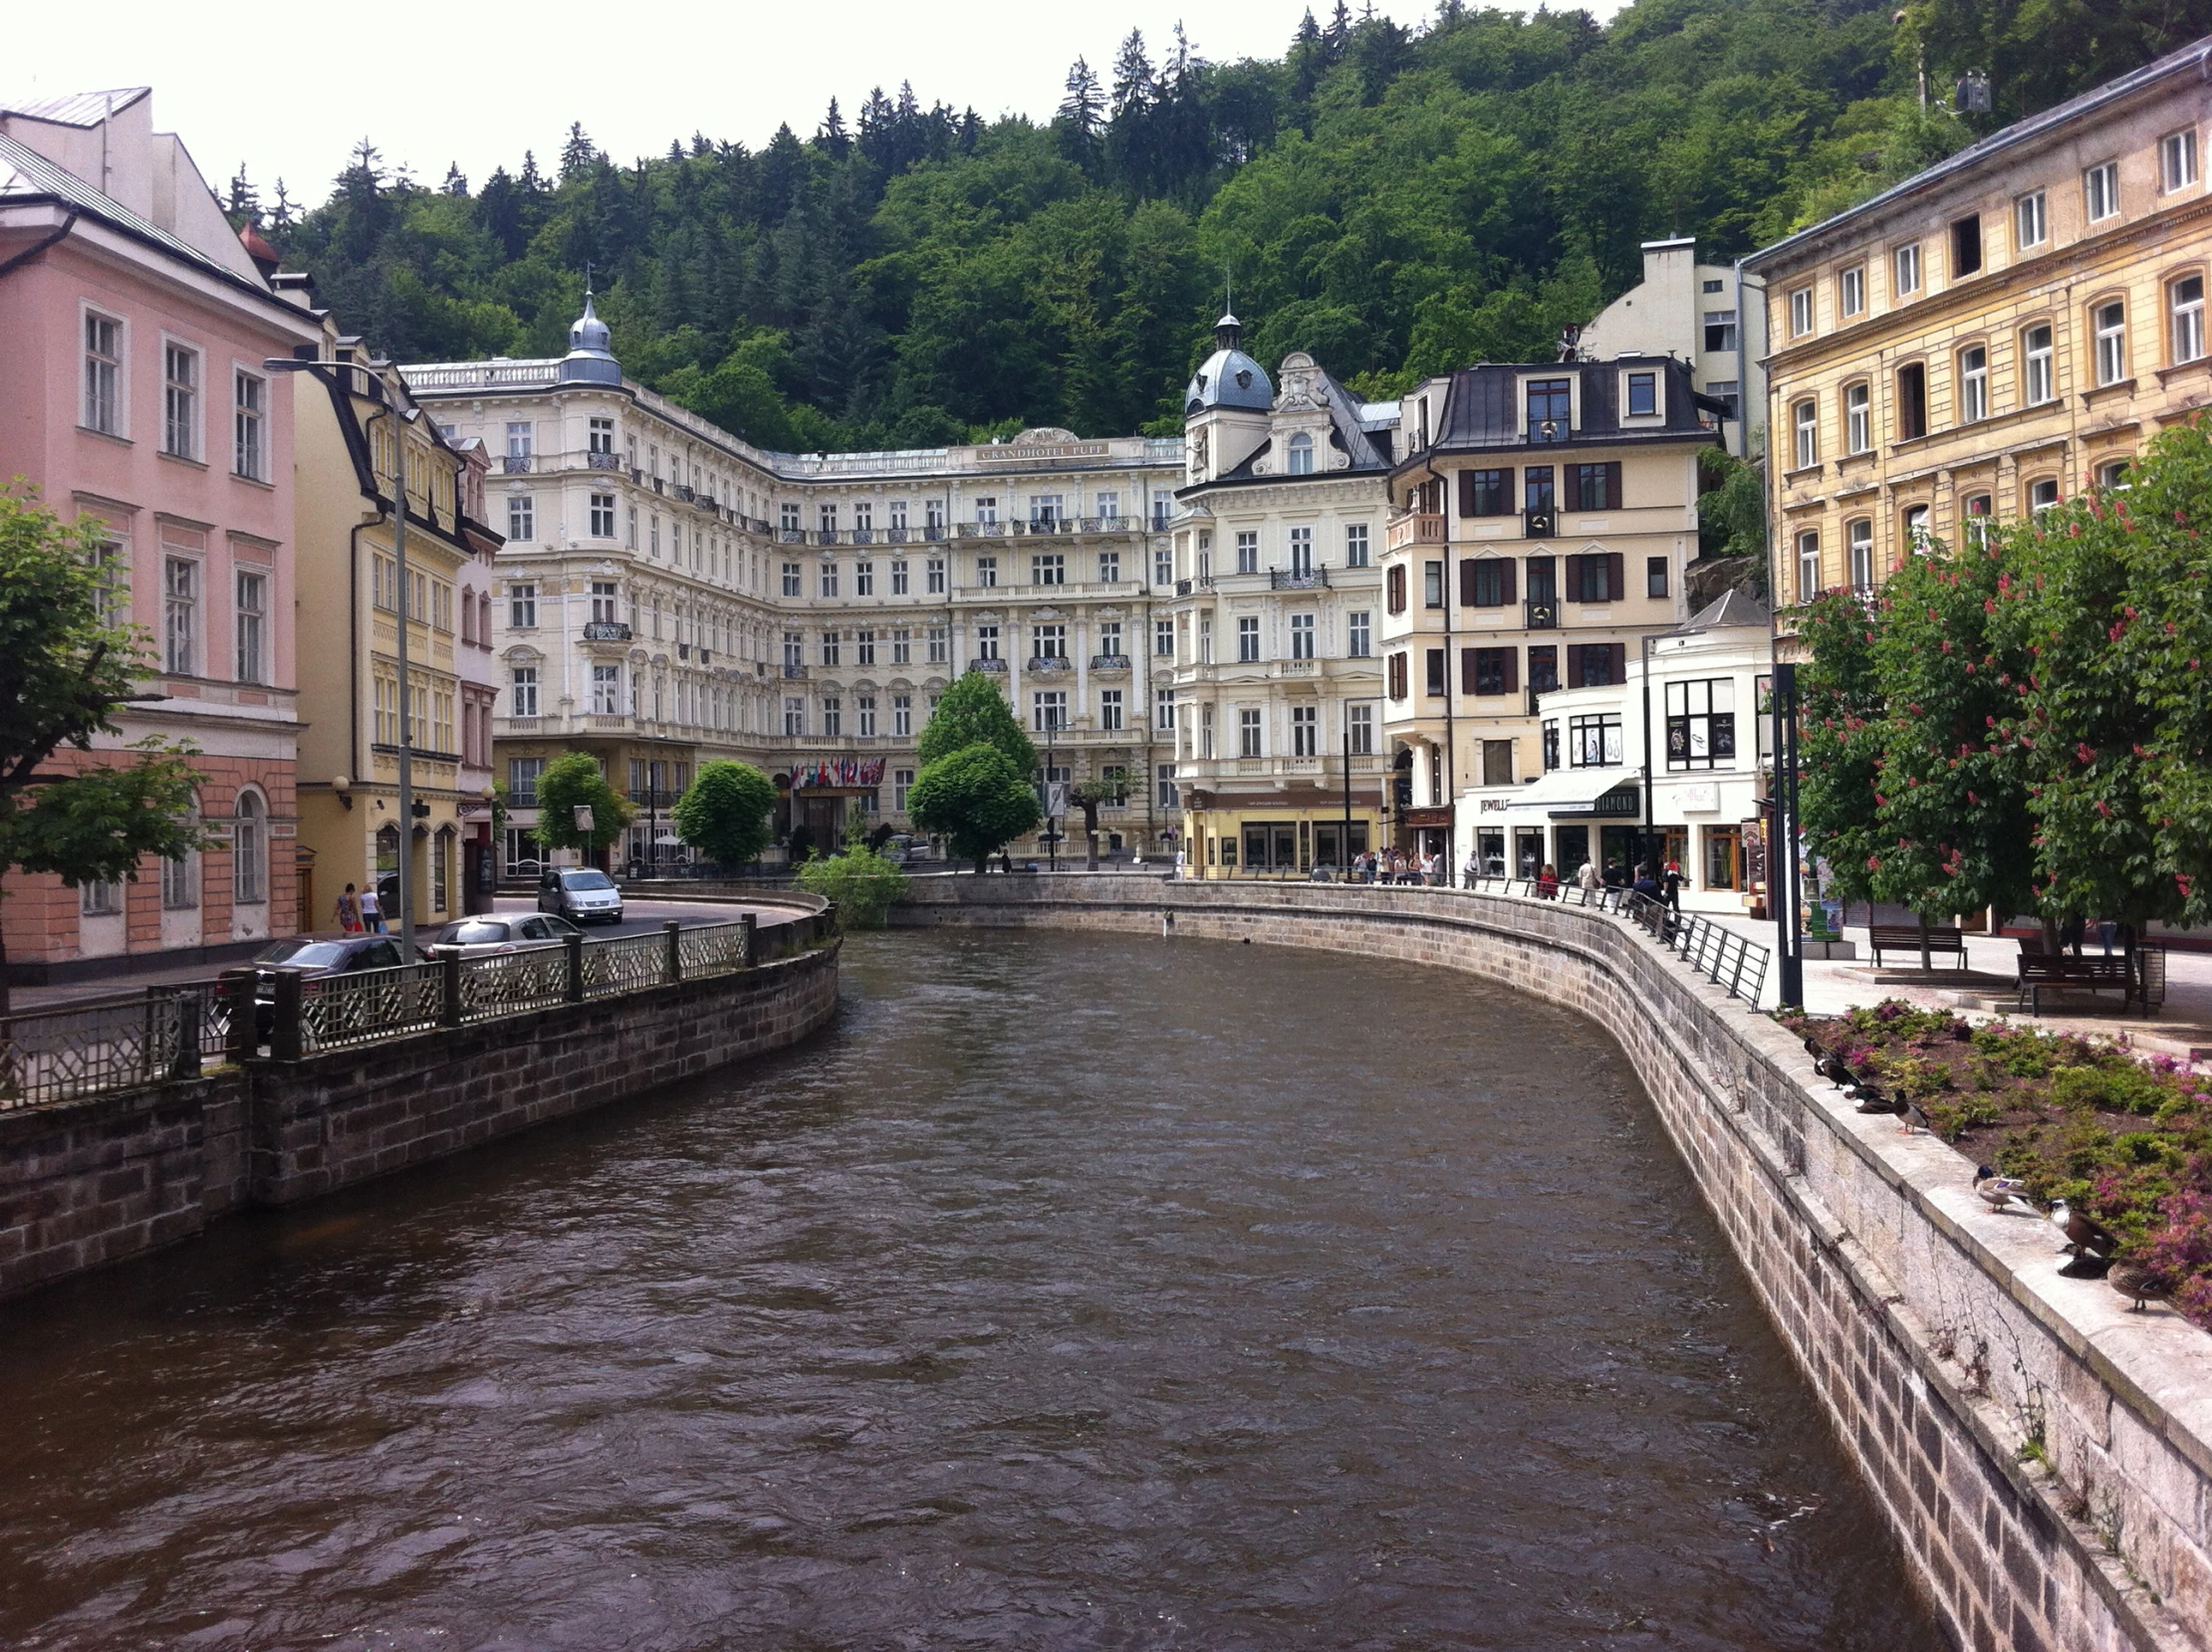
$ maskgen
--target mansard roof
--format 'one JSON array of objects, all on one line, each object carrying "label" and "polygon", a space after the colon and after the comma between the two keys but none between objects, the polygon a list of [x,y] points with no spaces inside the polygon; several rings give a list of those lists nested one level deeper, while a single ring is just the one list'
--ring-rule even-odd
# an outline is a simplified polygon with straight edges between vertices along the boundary
[{"label": "mansard roof", "polygon": [[[1668,356],[1625,356],[1606,361],[1483,364],[1456,370],[1451,376],[1435,439],[1422,458],[1456,452],[1706,440],[1719,441],[1718,424],[1705,421],[1708,413],[1717,421],[1725,413],[1725,403],[1695,390],[1689,364]],[[1526,378],[1577,379],[1577,418],[1570,434],[1546,440],[1533,438],[1527,422],[1522,384]],[[1618,403],[1621,373],[1631,369],[1657,369],[1666,376],[1665,420],[1623,425]]]}]

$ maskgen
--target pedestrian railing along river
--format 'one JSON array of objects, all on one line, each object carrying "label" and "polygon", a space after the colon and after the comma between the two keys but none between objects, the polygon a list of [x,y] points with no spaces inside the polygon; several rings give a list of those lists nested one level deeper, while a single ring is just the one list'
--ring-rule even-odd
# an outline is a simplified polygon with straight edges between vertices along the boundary
[{"label": "pedestrian railing along river", "polygon": [[819,941],[835,927],[828,909],[759,927],[750,912],[734,922],[684,927],[668,922],[659,932],[595,940],[571,935],[564,943],[472,958],[455,954],[392,968],[319,976],[281,969],[227,971],[215,980],[147,989],[143,994],[63,1006],[0,1019],[0,1111],[45,1105],[199,1076],[208,1063],[257,1058],[294,1062],[320,1053],[740,971]]},{"label": "pedestrian railing along river", "polygon": [[1772,949],[1703,914],[1686,914],[1631,889],[1601,886],[1593,889],[1570,883],[1558,885],[1546,894],[1536,880],[1481,878],[1469,885],[1478,892],[1546,900],[1615,913],[1636,924],[1698,974],[1757,1009],[1772,957]]}]

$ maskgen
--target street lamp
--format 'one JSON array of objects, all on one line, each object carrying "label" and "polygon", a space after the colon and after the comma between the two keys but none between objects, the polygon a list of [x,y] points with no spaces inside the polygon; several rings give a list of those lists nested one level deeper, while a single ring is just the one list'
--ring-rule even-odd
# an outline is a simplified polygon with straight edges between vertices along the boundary
[{"label": "street lamp", "polygon": [[408,579],[405,519],[406,508],[404,423],[407,419],[388,398],[381,374],[390,364],[330,361],[317,357],[286,356],[264,359],[264,368],[273,372],[294,372],[333,368],[363,372],[368,398],[381,403],[381,416],[398,420],[394,427],[392,524],[396,583],[396,688],[398,704],[397,749],[397,874],[402,955],[410,963],[414,957],[414,909],[411,884],[412,834],[415,814],[411,773],[410,664],[408,646]]}]

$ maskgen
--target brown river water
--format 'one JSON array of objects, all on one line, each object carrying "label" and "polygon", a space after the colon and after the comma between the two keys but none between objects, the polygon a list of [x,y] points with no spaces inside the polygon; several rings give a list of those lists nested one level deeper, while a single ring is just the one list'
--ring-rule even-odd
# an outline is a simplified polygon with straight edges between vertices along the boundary
[{"label": "brown river water", "polygon": [[1569,1014],[1448,973],[1313,953],[1144,937],[886,934],[849,942],[841,1022],[800,1050],[284,1215],[249,1215],[163,1255],[0,1308],[0,1648],[420,1649],[1626,1648],[1914,1652],[1943,1644],[1896,1552],[1611,1042]]}]

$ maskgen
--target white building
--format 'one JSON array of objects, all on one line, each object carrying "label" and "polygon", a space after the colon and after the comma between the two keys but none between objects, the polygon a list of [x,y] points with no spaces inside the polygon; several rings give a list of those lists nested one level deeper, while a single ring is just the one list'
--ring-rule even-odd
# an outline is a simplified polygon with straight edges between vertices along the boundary
[{"label": "white building", "polygon": [[[1648,637],[1619,684],[1559,690],[1540,696],[1543,773],[1523,784],[1469,787],[1461,799],[1455,870],[1473,854],[1486,876],[1535,877],[1547,862],[1566,880],[1586,861],[1632,869],[1647,831],[1659,841],[1659,859],[1678,861],[1688,880],[1683,904],[1707,910],[1742,910],[1764,875],[1760,808],[1771,773],[1771,615],[1754,597],[1735,590],[1677,628]],[[1652,798],[1646,815],[1643,792],[1648,782]]]},{"label": "white building", "polygon": [[1722,425],[1728,449],[1739,456],[1763,454],[1766,383],[1762,362],[1766,354],[1765,305],[1757,289],[1748,308],[1741,302],[1739,276],[1734,266],[1699,263],[1693,237],[1643,242],[1644,280],[1612,302],[1581,331],[1579,345],[1585,360],[1637,354],[1673,356],[1690,364],[1695,390],[1726,402],[1736,411]]}]

